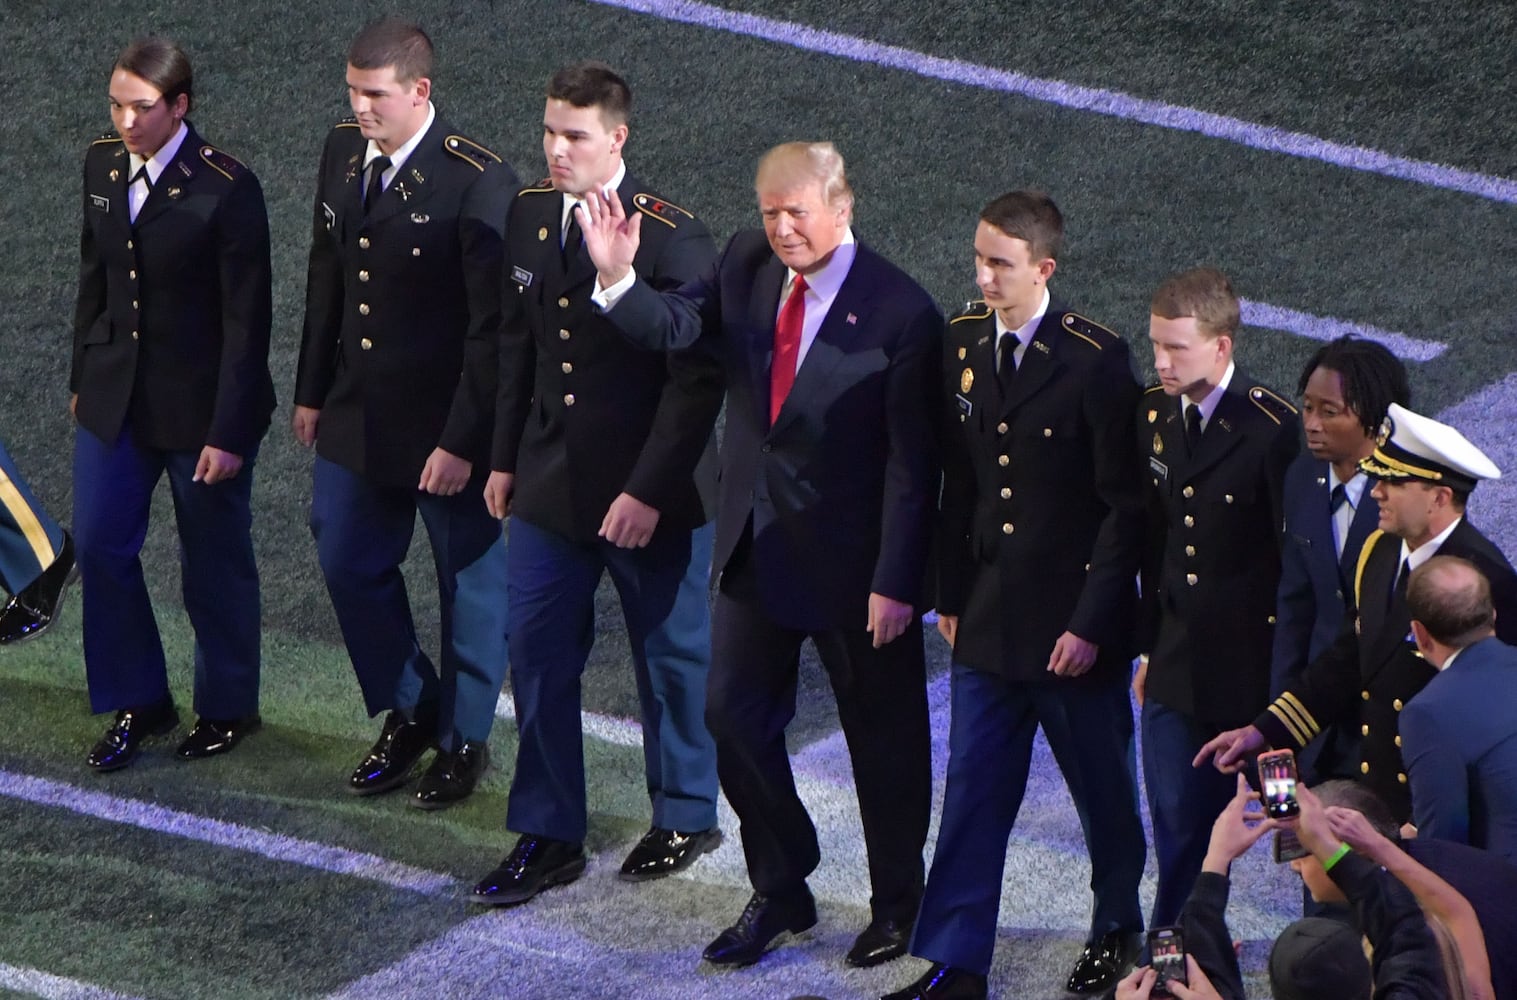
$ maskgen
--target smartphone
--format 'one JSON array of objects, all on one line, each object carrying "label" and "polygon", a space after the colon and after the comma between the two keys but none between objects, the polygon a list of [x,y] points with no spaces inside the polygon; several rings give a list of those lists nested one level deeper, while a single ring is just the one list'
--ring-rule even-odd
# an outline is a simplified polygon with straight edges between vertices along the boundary
[{"label": "smartphone", "polygon": [[1289,829],[1275,829],[1272,848],[1274,861],[1278,864],[1284,864],[1307,856],[1309,852],[1302,846],[1295,832]]},{"label": "smartphone", "polygon": [[1258,765],[1262,789],[1262,799],[1266,815],[1275,819],[1290,818],[1299,815],[1299,805],[1296,794],[1297,772],[1294,754],[1287,749],[1260,754],[1258,758]]},{"label": "smartphone", "polygon": [[1154,928],[1147,933],[1147,940],[1151,966],[1158,975],[1150,997],[1173,998],[1167,984],[1172,980],[1188,986],[1184,940],[1181,928],[1176,926]]}]

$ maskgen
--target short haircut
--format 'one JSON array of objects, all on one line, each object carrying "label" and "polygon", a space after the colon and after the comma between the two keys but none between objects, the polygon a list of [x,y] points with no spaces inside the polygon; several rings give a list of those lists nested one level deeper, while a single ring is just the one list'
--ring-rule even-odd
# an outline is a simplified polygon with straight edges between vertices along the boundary
[{"label": "short haircut", "polygon": [[1062,214],[1049,196],[1041,191],[1024,190],[1010,192],[997,197],[982,209],[979,218],[1007,236],[1022,240],[1028,244],[1031,257],[1034,261],[1050,258],[1057,260],[1062,248],[1064,232]]},{"label": "short haircut", "polygon": [[1213,267],[1198,267],[1171,275],[1158,288],[1151,298],[1150,313],[1165,319],[1195,318],[1201,334],[1213,339],[1223,335],[1235,337],[1241,322],[1240,305],[1229,280],[1223,272]]},{"label": "short haircut", "polygon": [[1390,809],[1373,789],[1358,782],[1342,779],[1334,779],[1311,787],[1311,791],[1318,797],[1324,807],[1336,806],[1360,812],[1375,830],[1393,842],[1400,841],[1400,830]]},{"label": "short haircut", "polygon": [[158,36],[146,36],[132,41],[117,57],[113,69],[120,69],[139,77],[159,90],[167,104],[173,104],[181,93],[186,96],[188,106],[193,104],[193,73],[191,63],[185,52],[174,42]]},{"label": "short haircut", "polygon": [[1271,990],[1276,1000],[1369,1000],[1373,994],[1372,969],[1363,949],[1361,932],[1345,921],[1321,917],[1308,917],[1288,925],[1272,945],[1268,968]]},{"label": "short haircut", "polygon": [[561,100],[576,108],[597,108],[604,119],[613,126],[624,124],[629,120],[632,103],[632,92],[624,79],[605,63],[591,60],[564,66],[554,73],[549,82],[546,97],[551,100]]},{"label": "short haircut", "polygon": [[760,160],[755,175],[755,189],[759,192],[789,192],[814,182],[821,183],[823,198],[829,206],[852,208],[854,197],[846,178],[844,159],[831,142],[791,142],[772,147]]},{"label": "short haircut", "polygon": [[1411,572],[1408,580],[1406,600],[1410,618],[1421,623],[1434,640],[1445,646],[1461,649],[1487,636],[1494,626],[1495,618],[1489,581],[1472,562],[1453,556],[1435,556]]},{"label": "short haircut", "polygon": [[1298,383],[1298,394],[1305,392],[1308,381],[1319,367],[1339,374],[1345,403],[1355,415],[1368,436],[1373,437],[1379,433],[1391,401],[1409,408],[1411,395],[1406,367],[1386,347],[1377,341],[1347,335],[1330,341],[1315,352],[1304,368]]},{"label": "short haircut", "polygon": [[418,24],[395,16],[387,16],[371,22],[362,29],[351,44],[348,55],[348,64],[357,70],[376,70],[392,67],[398,82],[407,83],[430,77],[432,71],[433,47],[431,40]]}]

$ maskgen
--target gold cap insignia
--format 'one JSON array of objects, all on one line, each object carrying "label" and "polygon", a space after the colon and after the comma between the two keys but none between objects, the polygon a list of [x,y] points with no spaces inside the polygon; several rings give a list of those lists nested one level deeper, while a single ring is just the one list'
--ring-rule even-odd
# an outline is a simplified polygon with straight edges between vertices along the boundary
[{"label": "gold cap insignia", "polygon": [[1378,445],[1384,447],[1394,434],[1394,422],[1388,415],[1383,421],[1376,440]]},{"label": "gold cap insignia", "polygon": [[971,368],[965,368],[962,373],[960,382],[961,392],[966,393],[970,392],[974,381],[974,375]]},{"label": "gold cap insignia", "polygon": [[1164,447],[1161,435],[1156,432],[1153,438],[1153,450],[1154,454],[1162,454],[1164,450]]}]

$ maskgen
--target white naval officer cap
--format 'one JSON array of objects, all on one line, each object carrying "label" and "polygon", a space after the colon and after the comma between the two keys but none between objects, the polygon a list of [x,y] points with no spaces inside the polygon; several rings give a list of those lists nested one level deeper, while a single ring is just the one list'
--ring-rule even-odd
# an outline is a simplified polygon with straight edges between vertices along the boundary
[{"label": "white naval officer cap", "polygon": [[1470,492],[1480,480],[1499,479],[1502,472],[1483,452],[1453,427],[1411,411],[1396,403],[1391,403],[1377,439],[1377,444],[1371,456],[1360,461],[1359,468],[1372,477],[1388,480],[1415,479],[1449,487],[1462,492]]}]

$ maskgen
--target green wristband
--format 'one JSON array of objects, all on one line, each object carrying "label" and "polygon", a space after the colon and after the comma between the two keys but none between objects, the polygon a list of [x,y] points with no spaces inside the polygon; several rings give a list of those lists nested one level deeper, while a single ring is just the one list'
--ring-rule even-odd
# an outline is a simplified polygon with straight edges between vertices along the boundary
[{"label": "green wristband", "polygon": [[1330,872],[1335,865],[1351,852],[1351,848],[1348,844],[1344,843],[1326,860],[1322,864],[1324,872]]}]

